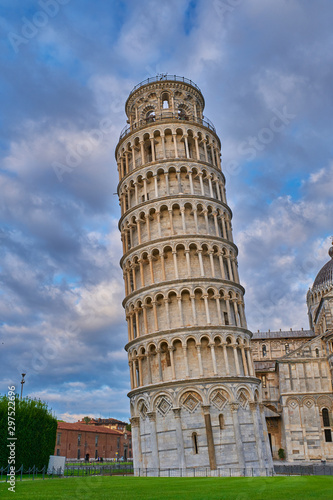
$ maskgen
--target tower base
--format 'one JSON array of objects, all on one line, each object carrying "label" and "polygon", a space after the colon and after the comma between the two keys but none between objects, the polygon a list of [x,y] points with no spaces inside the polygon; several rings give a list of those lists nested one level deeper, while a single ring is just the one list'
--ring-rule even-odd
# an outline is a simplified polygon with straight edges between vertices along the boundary
[{"label": "tower base", "polygon": [[258,388],[259,380],[253,377],[231,377],[209,381],[197,380],[172,382],[167,384],[151,386],[148,390],[138,389],[131,392],[131,412],[134,464],[136,475],[162,475],[193,476],[197,475],[222,476],[246,476],[273,475],[273,464],[270,450],[263,405],[258,402]]}]

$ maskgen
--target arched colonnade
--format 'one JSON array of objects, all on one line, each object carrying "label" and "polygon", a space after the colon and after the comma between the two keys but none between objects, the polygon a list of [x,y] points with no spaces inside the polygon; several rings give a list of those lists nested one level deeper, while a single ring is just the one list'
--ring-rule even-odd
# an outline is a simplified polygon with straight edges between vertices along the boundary
[{"label": "arched colonnade", "polygon": [[158,341],[152,341],[144,345],[137,345],[129,350],[128,355],[132,389],[147,385],[182,379],[221,376],[227,377],[236,376],[255,376],[250,349],[249,339],[229,334],[222,335],[204,334],[198,338],[189,334],[186,338],[181,336],[170,339],[162,339]]},{"label": "arched colonnade", "polygon": [[128,325],[128,337],[130,341],[151,333],[198,326],[236,326],[242,328],[247,328],[243,298],[240,291],[228,290],[211,286],[205,287],[192,285],[193,289],[186,287],[179,289],[175,287],[171,290],[161,290],[153,294],[148,292],[144,297],[129,299],[125,306],[126,318]]}]

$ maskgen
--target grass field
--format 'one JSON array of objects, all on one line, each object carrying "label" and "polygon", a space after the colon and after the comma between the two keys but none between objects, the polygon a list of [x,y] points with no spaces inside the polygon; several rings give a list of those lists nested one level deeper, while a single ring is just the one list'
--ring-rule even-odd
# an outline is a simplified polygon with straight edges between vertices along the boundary
[{"label": "grass field", "polygon": [[333,500],[333,477],[327,476],[304,476],[261,478],[149,478],[127,477],[96,477],[53,479],[17,482],[15,495],[7,490],[9,483],[0,483],[0,499],[14,498],[18,500],[32,499],[37,500],[75,500],[79,499],[94,500],[112,499],[117,500],[155,500],[159,499],[168,500],[172,499],[193,500],[217,499],[222,500],[285,500],[305,500],[309,499],[324,500]]}]

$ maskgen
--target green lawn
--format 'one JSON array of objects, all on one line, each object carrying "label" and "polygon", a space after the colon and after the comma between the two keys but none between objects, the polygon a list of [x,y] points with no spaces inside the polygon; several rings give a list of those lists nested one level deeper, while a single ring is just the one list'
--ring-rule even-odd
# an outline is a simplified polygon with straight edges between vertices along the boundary
[{"label": "green lawn", "polygon": [[52,479],[18,482],[16,484],[16,491],[15,495],[7,490],[9,483],[0,483],[0,499],[14,498],[18,500],[32,499],[37,500],[78,500],[85,499],[102,500],[106,499],[125,500],[173,499],[190,500],[218,499],[222,500],[247,500],[251,499],[260,500],[304,500],[309,499],[324,500],[333,500],[333,477],[327,476],[305,476],[262,478],[149,478],[127,477],[96,477]]}]

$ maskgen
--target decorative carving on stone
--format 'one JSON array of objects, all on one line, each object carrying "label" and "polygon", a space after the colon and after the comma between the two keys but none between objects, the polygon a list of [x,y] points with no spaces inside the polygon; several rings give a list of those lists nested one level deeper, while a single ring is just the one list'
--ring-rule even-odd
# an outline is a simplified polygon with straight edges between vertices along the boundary
[{"label": "decorative carving on stone", "polygon": [[313,400],[309,398],[305,398],[302,402],[304,406],[308,408],[309,409],[314,405],[314,401]]},{"label": "decorative carving on stone", "polygon": [[332,401],[329,397],[325,396],[320,396],[318,399],[317,403],[320,409],[324,407],[330,409],[332,405]]},{"label": "decorative carving on stone", "polygon": [[174,415],[175,418],[180,418],[181,416],[181,408],[177,407],[176,408],[172,408]]},{"label": "decorative carving on stone", "polygon": [[230,403],[230,408],[232,412],[237,412],[239,407],[239,403],[238,403],[232,402],[234,403]]},{"label": "decorative carving on stone", "polygon": [[138,410],[140,414],[140,416],[144,419],[146,419],[148,411],[148,408],[145,402],[146,401],[140,400],[140,402],[138,404]]},{"label": "decorative carving on stone", "polygon": [[247,407],[248,403],[248,398],[243,391],[240,391],[239,395],[238,396],[238,400],[242,408],[245,409]]},{"label": "decorative carving on stone", "polygon": [[152,412],[147,412],[147,415],[149,419],[149,421],[153,422],[156,421],[156,412],[154,411],[150,411]]},{"label": "decorative carving on stone", "polygon": [[155,407],[159,414],[163,416],[163,417],[166,416],[172,407],[172,403],[170,399],[167,397],[163,395],[158,398],[155,404]]},{"label": "decorative carving on stone", "polygon": [[130,422],[133,427],[138,427],[140,423],[140,417],[136,416],[131,418],[130,417]]},{"label": "decorative carving on stone", "polygon": [[216,389],[218,390],[213,391],[210,397],[210,401],[218,410],[222,410],[226,404],[227,404],[228,400],[220,389]]},{"label": "decorative carving on stone", "polygon": [[202,405],[202,407],[204,415],[210,414],[210,405]]},{"label": "decorative carving on stone", "polygon": [[250,410],[254,412],[255,411],[256,411],[258,404],[257,402],[249,402],[249,404]]},{"label": "decorative carving on stone", "polygon": [[290,399],[287,404],[290,408],[294,409],[299,406],[299,404],[298,400],[294,399]]},{"label": "decorative carving on stone", "polygon": [[181,398],[181,406],[186,409],[189,413],[193,413],[198,407],[202,400],[198,393],[192,391],[190,392],[186,392]]}]

